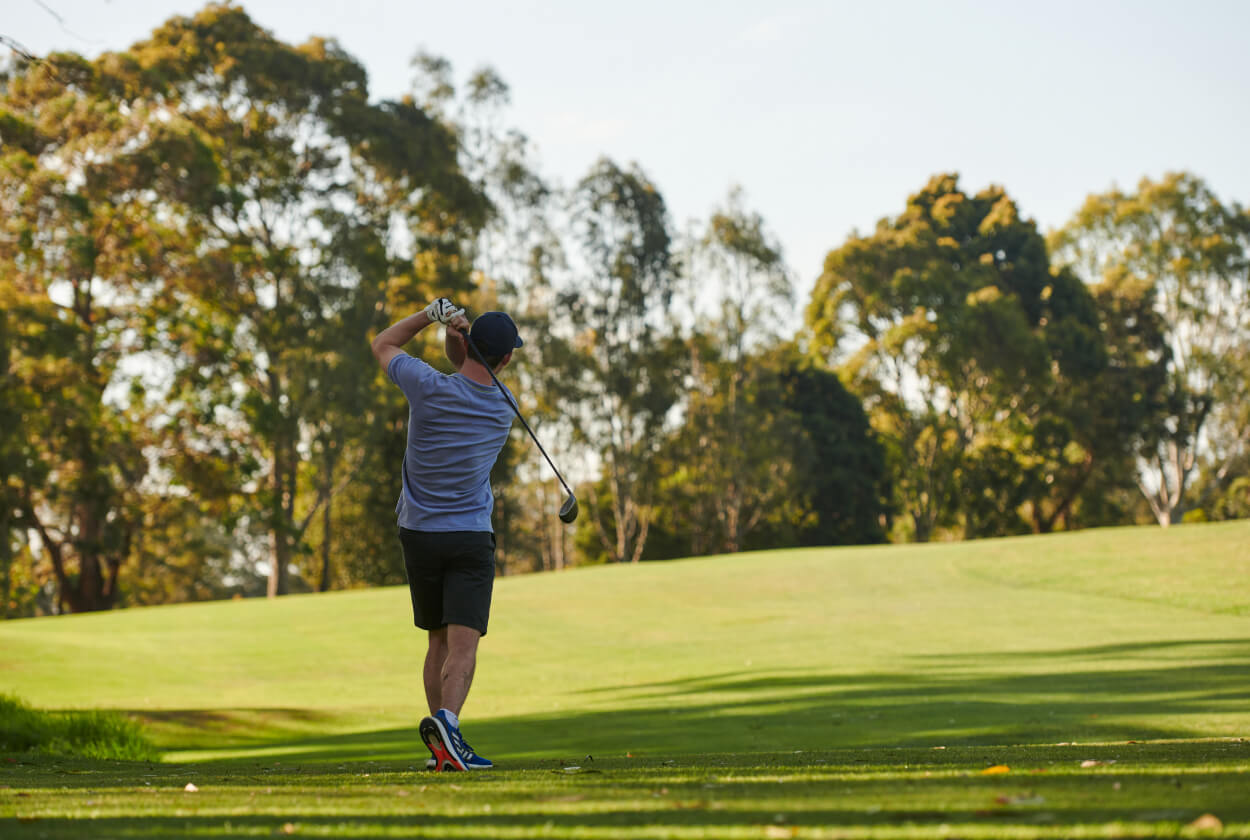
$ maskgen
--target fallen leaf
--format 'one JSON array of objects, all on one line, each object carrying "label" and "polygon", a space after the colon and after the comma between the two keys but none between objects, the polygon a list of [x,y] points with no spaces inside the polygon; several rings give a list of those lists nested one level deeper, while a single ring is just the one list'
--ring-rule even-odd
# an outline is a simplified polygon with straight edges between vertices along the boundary
[{"label": "fallen leaf", "polygon": [[1205,813],[1190,823],[1189,822],[1188,827],[1200,830],[1211,830],[1220,831],[1223,827],[1223,822],[1213,814]]},{"label": "fallen leaf", "polygon": [[195,784],[188,782],[184,789],[185,792],[197,792],[199,789]]},{"label": "fallen leaf", "polygon": [[1010,773],[1010,768],[1008,765],[995,765],[988,767],[981,771],[981,775],[996,775]]}]

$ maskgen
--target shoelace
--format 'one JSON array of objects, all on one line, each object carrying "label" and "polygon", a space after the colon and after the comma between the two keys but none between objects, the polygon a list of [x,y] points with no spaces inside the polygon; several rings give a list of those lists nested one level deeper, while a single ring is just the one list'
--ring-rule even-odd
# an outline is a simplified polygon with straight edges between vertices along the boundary
[{"label": "shoelace", "polygon": [[459,752],[463,755],[467,757],[471,756],[476,758],[476,752],[464,738],[458,729],[452,730],[452,738]]}]

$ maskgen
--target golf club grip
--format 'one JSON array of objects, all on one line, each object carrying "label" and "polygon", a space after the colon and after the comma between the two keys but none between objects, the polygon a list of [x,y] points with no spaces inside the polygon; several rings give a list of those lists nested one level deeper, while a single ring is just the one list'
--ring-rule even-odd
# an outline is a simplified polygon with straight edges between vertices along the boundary
[{"label": "golf club grip", "polygon": [[492,380],[543,455],[547,462],[566,491],[572,496],[572,491],[547,453],[533,431],[520,412],[518,407],[496,376],[466,330],[460,329],[459,331],[466,341],[467,345],[473,353],[479,363],[486,369]]}]

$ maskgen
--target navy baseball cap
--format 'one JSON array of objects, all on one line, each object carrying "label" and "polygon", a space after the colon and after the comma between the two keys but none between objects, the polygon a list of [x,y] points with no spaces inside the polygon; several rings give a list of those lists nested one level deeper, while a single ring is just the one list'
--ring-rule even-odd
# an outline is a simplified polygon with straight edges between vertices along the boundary
[{"label": "navy baseball cap", "polygon": [[491,311],[479,315],[471,325],[470,336],[478,350],[485,356],[502,356],[523,345],[516,325],[508,314],[498,311]]}]

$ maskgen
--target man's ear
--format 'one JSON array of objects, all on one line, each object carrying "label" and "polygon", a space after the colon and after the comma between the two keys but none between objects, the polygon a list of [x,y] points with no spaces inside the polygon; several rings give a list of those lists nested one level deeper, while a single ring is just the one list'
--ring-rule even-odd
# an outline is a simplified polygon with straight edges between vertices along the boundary
[{"label": "man's ear", "polygon": [[503,356],[495,370],[496,373],[502,370],[510,361],[513,355],[511,351],[504,356]]}]

